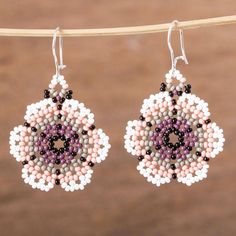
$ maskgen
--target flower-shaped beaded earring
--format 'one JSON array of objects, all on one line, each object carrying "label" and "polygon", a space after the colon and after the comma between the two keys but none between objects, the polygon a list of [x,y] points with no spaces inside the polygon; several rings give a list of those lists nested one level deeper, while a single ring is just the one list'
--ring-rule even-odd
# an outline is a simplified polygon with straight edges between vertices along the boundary
[{"label": "flower-shaped beaded earring", "polygon": [[[44,191],[48,191],[56,185],[60,185],[66,191],[83,190],[85,185],[89,183],[93,172],[92,168],[95,164],[105,160],[110,146],[108,142],[109,138],[104,133],[101,129],[97,129],[94,124],[94,115],[81,103],[76,100],[72,99],[72,90],[69,89],[67,84],[60,72],[64,67],[62,60],[62,39],[59,35],[60,59],[59,65],[56,54],[56,38],[60,28],[57,28],[54,34],[52,47],[56,69],[56,73],[53,77],[48,89],[44,91],[44,99],[34,104],[29,105],[26,112],[24,125],[20,125],[14,128],[10,135],[10,152],[15,158],[19,162],[23,163],[22,176],[24,181],[33,187]],[[59,86],[60,90],[55,89]]]},{"label": "flower-shaped beaded earring", "polygon": [[[210,114],[208,110],[208,104],[195,95],[191,93],[191,85],[186,83],[186,79],[183,76],[176,68],[177,61],[180,59],[188,63],[184,52],[183,33],[180,28],[180,38],[182,55],[174,58],[174,54],[171,44],[171,32],[177,22],[173,21],[169,28],[168,35],[168,46],[171,54],[172,68],[166,75],[166,83],[161,83],[160,94],[151,95],[149,99],[145,99],[141,109],[141,115],[139,120],[129,121],[126,128],[125,143],[125,147],[127,151],[138,158],[139,162],[137,168],[144,177],[150,182],[157,186],[169,182],[174,179],[189,186],[207,177],[208,165],[209,160],[214,157],[223,150],[224,139],[223,130],[209,120]],[[177,85],[173,83],[176,79]]]}]

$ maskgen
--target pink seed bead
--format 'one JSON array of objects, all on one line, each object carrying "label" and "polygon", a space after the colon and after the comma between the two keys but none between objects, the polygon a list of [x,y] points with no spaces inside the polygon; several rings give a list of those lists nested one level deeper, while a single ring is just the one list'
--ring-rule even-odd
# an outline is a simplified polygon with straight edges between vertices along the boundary
[{"label": "pink seed bead", "polygon": [[[172,174],[168,173],[167,176],[170,180],[172,178]],[[177,174],[177,176],[178,176],[178,175]]]}]

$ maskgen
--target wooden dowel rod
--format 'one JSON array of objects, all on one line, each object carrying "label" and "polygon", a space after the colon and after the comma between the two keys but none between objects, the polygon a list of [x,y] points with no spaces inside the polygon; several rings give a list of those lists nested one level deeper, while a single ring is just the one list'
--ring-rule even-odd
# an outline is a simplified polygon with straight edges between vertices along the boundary
[{"label": "wooden dowel rod", "polygon": [[[149,25],[139,26],[125,27],[109,28],[87,29],[61,29],[60,34],[64,37],[74,37],[97,36],[102,36],[125,35],[133,35],[155,33],[168,31],[170,23],[164,23],[166,24]],[[181,21],[178,23],[178,27],[184,29],[190,29],[202,27],[216,26],[217,25],[232,24],[236,23],[236,14],[231,16],[218,17],[212,18],[195,20],[187,21]],[[53,33],[54,33],[55,29],[20,29],[0,28],[0,36],[7,36],[30,37],[52,37]]]}]

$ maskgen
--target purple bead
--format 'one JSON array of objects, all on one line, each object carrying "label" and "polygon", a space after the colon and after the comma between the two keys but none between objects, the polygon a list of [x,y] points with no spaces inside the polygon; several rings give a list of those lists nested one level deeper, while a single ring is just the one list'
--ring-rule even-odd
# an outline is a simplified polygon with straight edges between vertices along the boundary
[{"label": "purple bead", "polygon": [[184,154],[186,155],[190,153],[189,152],[188,150],[184,150]]},{"label": "purple bead", "polygon": [[180,126],[182,122],[179,120],[178,119],[176,123],[179,127]]},{"label": "purple bead", "polygon": [[181,154],[177,154],[176,157],[178,159],[182,157],[182,155]]}]

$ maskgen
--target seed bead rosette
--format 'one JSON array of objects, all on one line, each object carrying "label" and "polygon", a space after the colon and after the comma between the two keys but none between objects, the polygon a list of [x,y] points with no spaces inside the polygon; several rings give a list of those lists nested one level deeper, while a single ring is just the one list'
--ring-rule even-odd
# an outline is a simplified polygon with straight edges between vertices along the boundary
[{"label": "seed bead rosette", "polygon": [[177,69],[173,72],[171,69],[166,76],[166,83],[162,83],[160,89],[160,94],[151,95],[149,99],[145,99],[141,109],[141,114],[138,120],[129,121],[126,128],[125,143],[125,147],[128,152],[137,157],[139,161],[137,168],[142,175],[150,182],[157,186],[168,183],[173,179],[177,179],[177,181],[189,186],[207,177],[207,173],[209,166],[208,162],[223,150],[223,145],[225,140],[223,136],[223,130],[210,120],[210,113],[208,110],[208,104],[195,95],[191,93],[191,84],[186,84],[186,80]]},{"label": "seed bead rosette", "polygon": [[[22,177],[25,183],[29,184],[34,188],[49,192],[55,185],[59,185],[66,191],[83,190],[85,185],[90,183],[93,172],[94,165],[103,161],[106,157],[110,148],[109,139],[101,129],[97,129],[94,123],[94,114],[81,103],[76,100],[72,99],[73,92],[69,89],[63,75],[53,77],[48,89],[44,90],[44,99],[34,104],[28,105],[25,117],[25,123],[14,128],[10,134],[10,152],[18,162],[21,162],[23,166],[22,171]],[[62,87],[58,92],[57,86]]]}]

